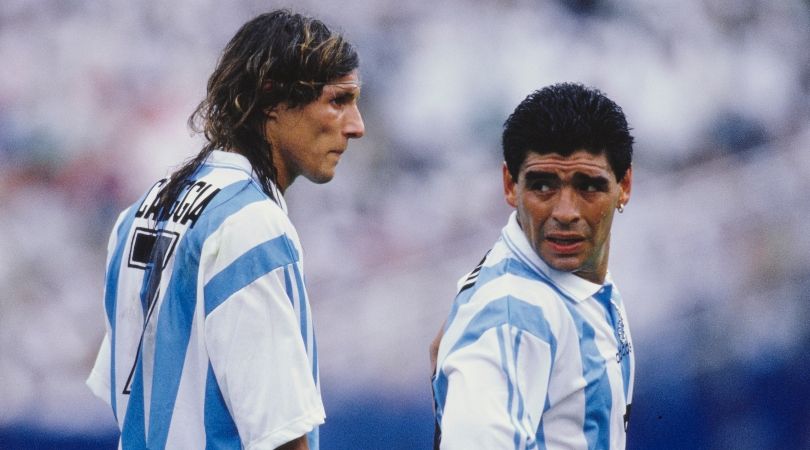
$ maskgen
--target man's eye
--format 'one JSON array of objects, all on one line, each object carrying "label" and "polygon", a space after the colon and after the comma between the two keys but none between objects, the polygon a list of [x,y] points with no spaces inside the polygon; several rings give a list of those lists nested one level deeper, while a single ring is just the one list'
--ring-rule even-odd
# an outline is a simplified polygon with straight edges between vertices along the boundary
[{"label": "man's eye", "polygon": [[543,192],[547,192],[551,190],[552,188],[550,184],[546,183],[539,182],[531,185],[531,189],[536,191]]},{"label": "man's eye", "polygon": [[341,105],[339,106],[345,105],[351,102],[354,97],[350,95],[339,95],[332,98],[331,103],[337,105]]},{"label": "man's eye", "polygon": [[579,186],[579,190],[589,193],[603,192],[607,191],[608,187],[606,183],[599,181],[583,181]]}]

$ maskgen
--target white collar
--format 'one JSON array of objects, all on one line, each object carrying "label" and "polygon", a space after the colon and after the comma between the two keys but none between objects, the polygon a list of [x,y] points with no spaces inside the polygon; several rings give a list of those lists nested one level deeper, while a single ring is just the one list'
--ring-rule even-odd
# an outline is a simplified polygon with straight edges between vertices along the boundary
[{"label": "white collar", "polygon": [[[563,272],[550,267],[541,259],[532,246],[517,221],[517,212],[512,212],[506,225],[502,231],[502,236],[507,246],[518,259],[540,274],[549,279],[558,287],[578,302],[586,299],[599,292],[603,285],[593,283],[570,272]],[[608,272],[604,286],[612,285],[612,280]]]},{"label": "white collar", "polygon": [[[248,159],[243,155],[238,153],[219,150],[213,150],[206,159],[205,164],[215,165],[221,167],[229,167],[243,171],[249,175],[254,182],[261,186],[259,179]],[[288,213],[286,202],[281,192],[277,187],[275,183],[271,180],[270,185],[272,191],[276,202],[286,215]]]}]

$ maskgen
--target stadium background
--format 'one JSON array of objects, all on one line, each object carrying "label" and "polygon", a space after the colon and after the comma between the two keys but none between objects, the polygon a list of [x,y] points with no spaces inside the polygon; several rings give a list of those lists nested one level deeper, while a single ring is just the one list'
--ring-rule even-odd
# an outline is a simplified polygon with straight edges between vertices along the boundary
[{"label": "stadium background", "polygon": [[[323,449],[428,449],[431,441],[432,419],[427,346],[449,310],[456,279],[472,267],[495,239],[509,212],[500,195],[499,134],[506,115],[530,91],[556,81],[578,81],[599,87],[624,107],[637,137],[633,199],[614,225],[612,271],[626,299],[635,340],[637,380],[629,438],[629,449],[810,449],[810,227],[810,3],[806,0],[509,0],[431,1],[296,1],[296,10],[317,15],[349,37],[361,52],[366,138],[352,143],[332,183],[320,187],[301,180],[288,191],[291,214],[302,238],[320,348],[322,385],[329,419],[322,429]],[[0,11],[0,448],[112,448],[117,437],[112,415],[83,385],[103,332],[101,299],[106,239],[117,212],[199,147],[200,140],[190,137],[184,121],[201,97],[219,51],[241,23],[255,14],[285,4],[272,2],[3,0]]]}]

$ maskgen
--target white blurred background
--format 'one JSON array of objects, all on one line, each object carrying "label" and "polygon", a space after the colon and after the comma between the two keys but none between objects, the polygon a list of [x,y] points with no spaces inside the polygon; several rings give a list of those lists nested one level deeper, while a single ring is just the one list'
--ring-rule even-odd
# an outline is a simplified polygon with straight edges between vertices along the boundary
[{"label": "white blurred background", "polygon": [[810,190],[810,0],[505,0],[292,2],[187,0],[174,1],[3,0],[0,9],[0,448],[114,448],[117,436],[111,412],[83,386],[103,333],[102,291],[106,240],[117,213],[201,146],[186,128],[186,119],[200,99],[220,51],[239,26],[254,15],[283,5],[318,17],[350,38],[360,52],[366,137],[351,144],[331,184],[315,186],[302,179],[288,190],[287,201],[302,239],[320,349],[321,376],[328,417],[322,432],[323,449],[430,449],[433,431],[427,346],[449,311],[457,278],[472,268],[495,240],[509,213],[500,190],[500,131],[506,117],[529,92],[555,82],[576,81],[599,88],[623,107],[637,139],[632,202],[614,224],[611,271],[623,293],[632,323],[638,370],[628,449],[810,449]]}]

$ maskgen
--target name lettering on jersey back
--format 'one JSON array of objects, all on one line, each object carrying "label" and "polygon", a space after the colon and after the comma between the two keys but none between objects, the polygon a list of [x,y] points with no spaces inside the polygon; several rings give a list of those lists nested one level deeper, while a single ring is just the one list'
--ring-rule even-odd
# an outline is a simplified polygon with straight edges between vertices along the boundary
[{"label": "name lettering on jersey back", "polygon": [[190,224],[191,228],[208,204],[220,190],[211,184],[204,181],[188,181],[166,215],[162,215],[158,204],[159,194],[168,180],[163,178],[153,186],[136,212],[135,217],[157,221],[164,219],[183,225]]}]

